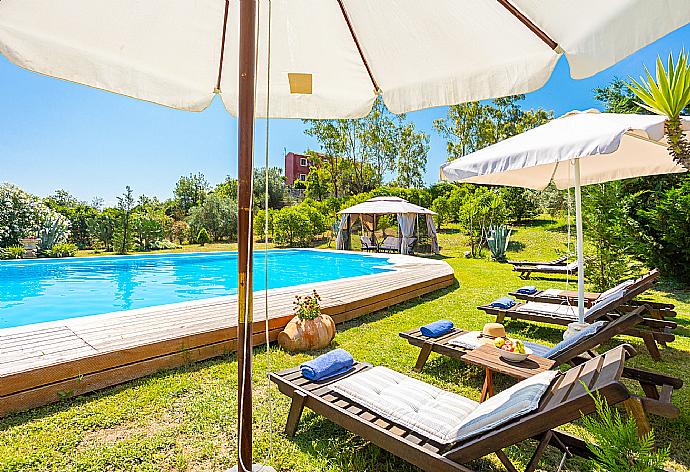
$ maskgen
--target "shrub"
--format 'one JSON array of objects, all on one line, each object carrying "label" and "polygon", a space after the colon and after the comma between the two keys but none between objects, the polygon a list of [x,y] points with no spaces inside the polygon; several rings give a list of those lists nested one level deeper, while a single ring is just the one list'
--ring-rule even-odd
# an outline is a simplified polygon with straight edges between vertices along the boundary
[{"label": "shrub", "polygon": [[57,214],[45,205],[36,197],[9,183],[0,184],[0,247],[16,246],[23,237],[35,236],[36,228],[48,218],[55,218]]},{"label": "shrub", "polygon": [[294,207],[286,207],[275,212],[273,217],[274,237],[275,242],[282,245],[293,246],[297,244],[303,245],[312,240],[315,234],[312,223],[309,217],[298,205]]},{"label": "shrub", "polygon": [[73,257],[77,254],[78,248],[76,244],[70,243],[59,243],[53,245],[50,250],[46,253],[48,257],[58,258],[67,257]]},{"label": "shrub", "polygon": [[610,407],[606,401],[597,394],[592,396],[595,402],[597,417],[583,416],[583,426],[594,436],[595,442],[588,442],[587,445],[594,457],[591,463],[594,470],[605,472],[656,472],[664,470],[664,465],[669,457],[669,448],[655,449],[653,430],[641,437],[638,434],[636,422],[633,417],[629,417],[624,420],[617,409]]},{"label": "shrub", "polygon": [[206,228],[202,227],[197,236],[197,243],[198,243],[202,246],[203,246],[211,241],[209,234]]},{"label": "shrub", "polygon": [[182,246],[176,244],[173,242],[166,240],[157,240],[150,244],[149,248],[151,249],[149,250],[163,250],[176,249]]},{"label": "shrub", "polygon": [[162,237],[164,232],[163,227],[157,219],[145,214],[138,214],[133,218],[132,225],[132,229],[134,236],[134,240],[138,250],[149,250],[154,241],[159,241]]},{"label": "shrub", "polygon": [[21,259],[25,252],[23,246],[12,246],[5,248],[0,248],[0,259]]},{"label": "shrub", "polygon": [[[262,241],[265,233],[266,214],[266,210],[260,210],[255,213],[253,227],[255,235],[259,237]],[[268,235],[269,239],[272,238],[273,230],[273,217],[274,211],[268,210]]]}]

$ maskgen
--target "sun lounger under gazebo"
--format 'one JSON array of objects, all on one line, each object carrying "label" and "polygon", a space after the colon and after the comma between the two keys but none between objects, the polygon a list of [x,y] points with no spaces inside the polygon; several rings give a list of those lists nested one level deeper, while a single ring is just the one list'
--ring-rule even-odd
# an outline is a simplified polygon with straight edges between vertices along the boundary
[{"label": "sun lounger under gazebo", "polygon": [[[620,380],[629,346],[620,346],[564,373],[549,371],[524,381],[481,404],[456,394],[447,392],[384,367],[377,367],[357,362],[349,372],[333,378],[317,382],[304,378],[298,367],[269,375],[280,391],[292,399],[285,431],[290,437],[295,434],[305,407],[425,471],[472,471],[464,464],[492,453],[496,454],[508,470],[517,470],[502,449],[535,438],[539,444],[526,470],[534,472],[548,444],[578,455],[589,455],[586,445],[582,440],[554,429],[595,411],[594,402],[588,391],[599,393],[611,406],[635,398]],[[519,412],[510,411],[519,401],[530,405]]]},{"label": "sun lounger under gazebo", "polygon": [[[616,336],[624,333],[643,321],[642,313],[647,308],[643,306],[612,321],[605,323],[600,329],[590,336],[582,336],[567,342],[561,342],[552,348],[536,343],[524,342],[534,353],[523,363],[504,363],[508,369],[496,369],[496,356],[488,356],[485,363],[481,363],[482,355],[471,355],[477,348],[470,348],[474,334],[455,328],[447,334],[434,338],[423,335],[419,329],[398,333],[401,337],[421,350],[414,368],[415,373],[421,371],[432,352],[465,362],[488,369],[484,389],[488,388],[487,382],[492,369],[511,376],[511,368],[525,366],[515,378],[522,379],[540,372],[537,366],[542,364],[540,358],[554,361],[550,368],[557,368],[562,364],[579,365],[597,356],[596,349]],[[671,402],[672,390],[681,388],[683,384],[681,379],[658,373],[625,366],[622,376],[640,383],[647,396],[639,400],[643,411],[671,418],[677,417],[680,411]],[[640,429],[647,429],[647,418],[637,418],[642,424]]]},{"label": "sun lounger under gazebo", "polygon": [[366,236],[360,236],[362,250],[365,251],[378,251],[378,246],[372,242],[371,238],[370,238]]},{"label": "sun lounger under gazebo", "polygon": [[[548,324],[567,325],[578,319],[576,307],[566,304],[528,302],[526,303],[519,303],[509,308],[499,308],[490,304],[477,307],[488,314],[496,316],[496,321],[502,323],[505,318],[542,322]],[[649,288],[644,277],[629,285],[611,293],[599,300],[585,311],[585,322],[592,323],[599,320],[611,321],[630,310],[626,306],[638,295]],[[675,338],[671,331],[677,327],[676,322],[645,317],[638,326],[627,331],[625,334],[641,338],[644,342],[651,356],[656,360],[661,360],[661,355],[657,343],[663,344],[672,342]]]},{"label": "sun lounger under gazebo", "polygon": [[[539,290],[530,294],[517,291],[510,292],[509,295],[520,300],[531,302],[563,304],[564,303],[577,303],[577,292],[558,289],[548,289],[546,290]],[[658,269],[654,269],[638,279],[638,281],[625,281],[610,289],[601,293],[585,292],[585,303],[587,307],[592,306],[598,300],[603,299],[617,290],[631,285],[635,283],[639,283],[641,289],[648,290],[654,286],[660,274]],[[646,301],[630,300],[627,305],[632,309],[642,305],[647,305],[649,308],[648,313],[654,317],[661,319],[677,316],[673,304]]]}]

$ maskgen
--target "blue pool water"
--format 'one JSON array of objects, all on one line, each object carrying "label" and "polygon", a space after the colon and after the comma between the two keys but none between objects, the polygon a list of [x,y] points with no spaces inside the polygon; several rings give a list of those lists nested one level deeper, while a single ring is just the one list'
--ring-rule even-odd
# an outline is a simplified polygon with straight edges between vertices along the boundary
[{"label": "blue pool water", "polygon": [[[237,254],[233,252],[82,258],[66,260],[0,261],[0,328],[10,327],[63,319],[236,294],[237,290]],[[269,289],[391,271],[388,260],[355,253],[341,253],[305,250],[269,250]],[[254,290],[265,289],[264,268],[264,253],[256,252],[254,259]]]}]

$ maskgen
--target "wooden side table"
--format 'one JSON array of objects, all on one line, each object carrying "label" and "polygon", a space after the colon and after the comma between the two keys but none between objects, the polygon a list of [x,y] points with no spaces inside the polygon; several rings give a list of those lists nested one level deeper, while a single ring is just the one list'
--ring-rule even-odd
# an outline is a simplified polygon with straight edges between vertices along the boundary
[{"label": "wooden side table", "polygon": [[510,376],[520,381],[531,377],[539,373],[549,370],[555,365],[555,361],[534,355],[529,355],[527,359],[521,362],[512,362],[504,360],[500,356],[500,351],[492,345],[483,345],[475,349],[467,352],[462,359],[466,363],[486,368],[486,374],[481,396],[480,402],[485,401],[489,397],[493,395],[493,373],[496,372]]}]

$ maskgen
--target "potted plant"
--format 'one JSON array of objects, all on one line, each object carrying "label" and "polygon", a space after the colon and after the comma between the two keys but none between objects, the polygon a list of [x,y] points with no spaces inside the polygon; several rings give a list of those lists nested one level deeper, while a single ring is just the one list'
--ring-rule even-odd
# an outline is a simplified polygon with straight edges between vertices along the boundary
[{"label": "potted plant", "polygon": [[293,312],[295,316],[285,327],[283,331],[278,335],[278,343],[285,349],[291,351],[300,351],[325,348],[335,338],[335,323],[331,317],[321,313],[319,294],[314,290],[312,294],[304,297],[297,295],[293,303],[294,307]]}]

